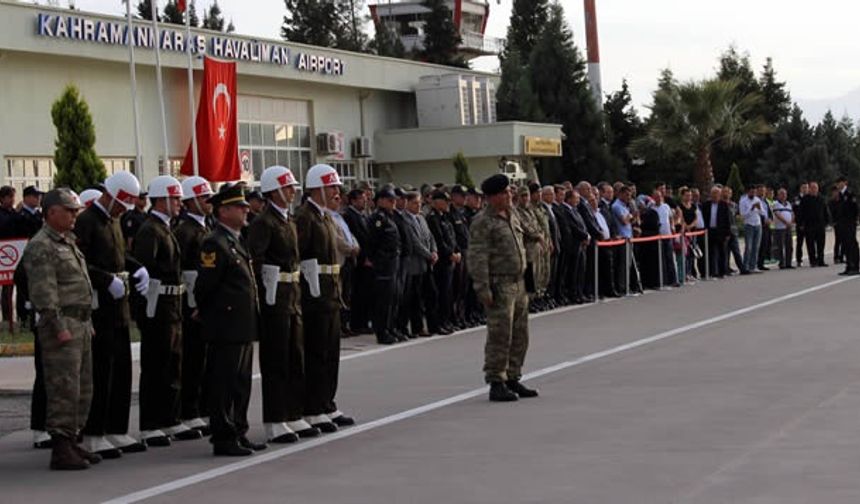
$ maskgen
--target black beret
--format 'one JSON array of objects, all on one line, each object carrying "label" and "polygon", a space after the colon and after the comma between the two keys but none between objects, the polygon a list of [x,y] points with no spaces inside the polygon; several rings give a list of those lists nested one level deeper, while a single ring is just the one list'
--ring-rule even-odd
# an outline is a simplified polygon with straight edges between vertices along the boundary
[{"label": "black beret", "polygon": [[484,194],[488,196],[494,196],[506,190],[510,184],[510,180],[506,175],[500,174],[496,174],[483,181],[481,185],[481,189]]}]

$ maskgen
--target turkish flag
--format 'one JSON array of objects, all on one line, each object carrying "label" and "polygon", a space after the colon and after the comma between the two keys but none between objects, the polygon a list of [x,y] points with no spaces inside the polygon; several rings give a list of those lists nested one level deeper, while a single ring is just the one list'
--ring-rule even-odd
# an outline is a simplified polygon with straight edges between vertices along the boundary
[{"label": "turkish flag", "polygon": [[186,10],[186,0],[178,0],[177,3],[178,10],[181,12],[185,12]]},{"label": "turkish flag", "polygon": [[[237,83],[236,64],[232,62],[225,62],[205,57],[203,81],[196,119],[196,127],[199,157],[199,175],[212,182],[234,181],[241,178],[241,168],[238,154],[237,101]],[[181,168],[182,175],[193,176],[193,145],[189,147]]]}]

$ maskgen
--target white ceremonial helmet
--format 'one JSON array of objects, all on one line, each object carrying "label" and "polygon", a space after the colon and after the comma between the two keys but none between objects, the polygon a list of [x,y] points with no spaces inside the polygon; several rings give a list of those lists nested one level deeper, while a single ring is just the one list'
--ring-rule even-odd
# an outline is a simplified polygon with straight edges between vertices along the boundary
[{"label": "white ceremonial helmet", "polygon": [[205,196],[210,196],[214,194],[210,184],[205,178],[198,176],[191,176],[182,181],[181,186],[183,195],[182,199],[185,200]]},{"label": "white ceremonial helmet", "polygon": [[81,192],[79,197],[81,202],[83,206],[87,207],[91,206],[93,202],[101,197],[103,193],[96,189],[87,189]]},{"label": "white ceremonial helmet", "polygon": [[121,171],[112,175],[105,180],[104,185],[107,194],[111,196],[113,200],[121,203],[127,210],[134,209],[135,199],[139,197],[140,191],[140,184],[137,178],[129,172]]},{"label": "white ceremonial helmet", "polygon": [[260,190],[263,194],[270,192],[275,191],[287,186],[292,186],[296,187],[300,185],[289,168],[282,166],[272,166],[265,169],[261,176],[260,183]]},{"label": "white ceremonial helmet", "polygon": [[183,194],[182,186],[176,178],[168,175],[164,175],[153,178],[150,182],[148,189],[148,198],[166,198],[177,197],[182,198]]},{"label": "white ceremonial helmet", "polygon": [[323,164],[317,164],[309,169],[307,173],[305,187],[311,189],[342,185],[337,171],[329,165]]}]

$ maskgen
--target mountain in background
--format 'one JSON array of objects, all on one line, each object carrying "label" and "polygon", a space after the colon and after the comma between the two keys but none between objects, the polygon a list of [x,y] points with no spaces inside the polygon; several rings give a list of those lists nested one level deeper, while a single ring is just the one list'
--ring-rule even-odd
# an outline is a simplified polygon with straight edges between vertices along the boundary
[{"label": "mountain in background", "polygon": [[828,110],[832,111],[835,118],[838,120],[846,115],[856,122],[860,119],[860,88],[858,88],[840,97],[825,99],[798,99],[797,102],[804,112],[806,118],[810,124],[814,125],[820,122]]}]

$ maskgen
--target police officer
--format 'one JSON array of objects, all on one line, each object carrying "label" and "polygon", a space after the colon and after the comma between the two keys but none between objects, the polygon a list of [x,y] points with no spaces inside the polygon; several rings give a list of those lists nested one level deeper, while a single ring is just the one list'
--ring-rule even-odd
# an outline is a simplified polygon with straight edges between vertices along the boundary
[{"label": "police officer", "polygon": [[513,211],[509,180],[505,175],[497,174],[485,180],[481,187],[489,206],[477,216],[472,224],[471,231],[472,240],[469,252],[472,276],[478,297],[486,307],[488,320],[484,370],[486,382],[490,384],[489,400],[494,401],[515,401],[520,397],[535,397],[539,392],[528,388],[520,382],[522,368],[528,345],[528,299],[524,283],[526,264],[525,232],[519,219]]},{"label": "police officer", "polygon": [[341,182],[336,170],[329,165],[320,164],[312,167],[306,175],[306,188],[310,194],[305,203],[296,210],[296,224],[300,251],[302,279],[302,310],[305,333],[311,335],[305,342],[306,385],[303,409],[306,421],[323,432],[335,432],[338,426],[344,427],[355,424],[354,420],[340,411],[335,402],[338,383],[341,331],[339,266],[336,262],[336,225],[326,210],[326,201],[339,193]]},{"label": "police officer", "polygon": [[426,218],[429,227],[436,243],[439,259],[434,266],[433,274],[437,297],[432,305],[434,309],[428,314],[428,326],[431,333],[446,335],[454,332],[451,320],[452,304],[452,283],[454,268],[462,259],[456,239],[455,231],[448,215],[449,209],[448,196],[446,192],[437,189],[431,194],[432,208]]},{"label": "police officer", "polygon": [[401,234],[393,218],[396,195],[392,189],[384,187],[375,194],[374,201],[376,209],[370,220],[370,245],[369,258],[373,265],[374,277],[374,286],[373,293],[374,299],[373,324],[378,344],[389,345],[409,338],[399,338],[394,332],[394,317],[396,309],[395,300],[401,249]]},{"label": "police officer", "polygon": [[80,205],[77,195],[68,188],[54,189],[46,194],[42,203],[46,224],[28,244],[23,254],[22,263],[27,273],[31,303],[39,318],[37,329],[42,350],[47,400],[46,427],[52,438],[52,453],[50,467],[55,470],[80,470],[100,461],[101,457],[77,446],[76,439],[86,420],[92,395],[91,341],[93,330],[90,315],[92,300],[92,288],[83,255],[75,244],[75,238],[72,232]]},{"label": "police officer", "polygon": [[312,437],[320,434],[319,430],[311,426],[302,418],[305,381],[304,349],[305,345],[302,321],[298,242],[295,223],[290,213],[299,184],[290,170],[282,165],[266,168],[261,177],[261,190],[268,203],[263,211],[248,227],[248,248],[252,258],[261,300],[260,366],[262,374],[263,419],[267,440],[276,443],[293,443],[300,437]]},{"label": "police officer", "polygon": [[197,277],[194,292],[207,343],[207,380],[209,388],[209,413],[213,453],[218,456],[246,456],[266,448],[265,444],[251,442],[246,435],[249,427],[247,417],[252,379],[253,344],[257,338],[259,325],[259,298],[250,254],[242,244],[241,232],[245,225],[249,209],[242,186],[233,186],[212,196],[208,201],[213,205],[218,223],[201,245]]},{"label": "police officer", "polygon": [[182,296],[182,350],[180,418],[185,426],[200,431],[203,436],[209,435],[206,393],[205,370],[206,348],[201,322],[195,312],[198,308],[194,292],[200,255],[200,248],[210,229],[208,222],[211,215],[212,207],[208,200],[213,193],[210,183],[202,177],[192,176],[182,181],[182,201],[185,211],[180,217],[174,233],[179,246],[182,276],[185,292]]},{"label": "police officer", "polygon": [[454,232],[458,250],[462,258],[454,265],[452,284],[452,323],[459,329],[463,329],[469,326],[466,319],[466,298],[469,287],[468,277],[469,278],[466,258],[470,240],[469,229],[469,221],[467,217],[465,203],[467,190],[464,186],[457,184],[451,190],[451,203],[448,215]]},{"label": "police officer", "polygon": [[844,251],[846,268],[840,275],[851,276],[860,275],[860,253],[856,236],[856,230],[858,214],[858,205],[856,197],[848,187],[848,179],[841,175],[837,181],[837,188],[839,191],[839,196],[838,200],[839,210],[835,225],[840,230],[839,234],[842,239],[842,250]]},{"label": "police officer", "polygon": [[140,228],[147,218],[146,205],[147,207],[147,192],[142,190],[134,202],[134,208],[124,214],[121,219],[122,232],[127,244],[127,250],[131,250],[132,246],[133,240]]},{"label": "police officer", "polygon": [[76,222],[77,243],[85,258],[94,290],[93,314],[92,320],[97,336],[92,341],[93,381],[93,399],[88,420],[83,432],[83,447],[106,458],[119,458],[122,452],[138,452],[146,450],[145,446],[128,435],[132,387],[132,364],[130,334],[129,286],[133,285],[141,295],[148,291],[149,282],[147,270],[126,251],[119,220],[120,216],[131,207],[140,190],[139,181],[129,172],[118,172],[105,181],[105,192],[80,214]]},{"label": "police officer", "polygon": [[140,428],[142,441],[149,446],[169,446],[172,438],[178,440],[201,439],[201,433],[182,424],[179,419],[180,409],[182,334],[182,300],[183,286],[179,243],[171,232],[171,223],[179,214],[182,195],[182,185],[173,177],[165,175],[154,178],[150,183],[148,192],[152,207],[149,216],[140,228],[133,240],[133,255],[149,272],[152,281],[144,303],[140,304],[136,318],[141,332],[140,381]]}]

